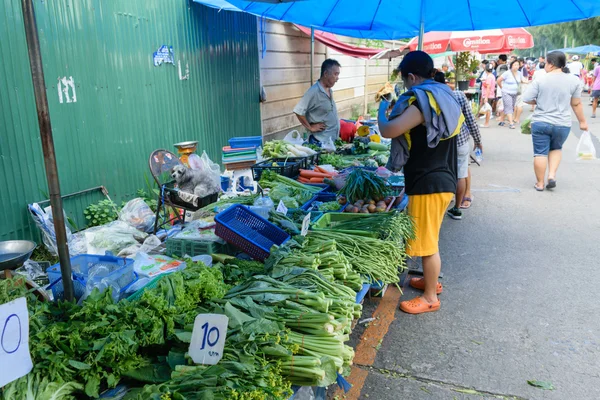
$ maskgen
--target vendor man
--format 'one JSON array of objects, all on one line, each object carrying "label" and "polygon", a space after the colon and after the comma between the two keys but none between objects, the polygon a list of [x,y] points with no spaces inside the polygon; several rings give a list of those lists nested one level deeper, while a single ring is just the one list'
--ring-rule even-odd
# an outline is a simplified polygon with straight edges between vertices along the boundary
[{"label": "vendor man", "polygon": [[334,141],[338,138],[340,129],[340,122],[338,116],[336,103],[333,98],[333,93],[332,88],[339,79],[340,71],[340,65],[338,61],[331,59],[326,59],[321,66],[321,72],[320,79],[312,86],[308,90],[293,110],[301,124],[310,132],[309,143],[325,142],[329,137]]}]

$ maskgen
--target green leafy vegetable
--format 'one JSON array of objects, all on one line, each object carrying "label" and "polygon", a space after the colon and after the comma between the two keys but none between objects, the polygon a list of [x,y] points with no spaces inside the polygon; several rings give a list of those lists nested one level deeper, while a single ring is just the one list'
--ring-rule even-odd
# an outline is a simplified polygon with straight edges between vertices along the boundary
[{"label": "green leafy vegetable", "polygon": [[355,168],[346,179],[345,184],[340,191],[340,194],[345,194],[349,201],[354,202],[363,199],[382,199],[387,194],[389,190],[384,179],[374,173],[361,168]]},{"label": "green leafy vegetable", "polygon": [[553,390],[555,389],[552,383],[551,382],[534,380],[528,380],[527,383],[532,386],[538,388],[545,390]]}]

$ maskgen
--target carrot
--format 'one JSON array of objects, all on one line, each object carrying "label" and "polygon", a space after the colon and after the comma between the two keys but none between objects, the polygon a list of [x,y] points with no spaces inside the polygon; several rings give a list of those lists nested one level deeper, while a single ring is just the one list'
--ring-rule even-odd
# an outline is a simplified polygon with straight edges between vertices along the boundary
[{"label": "carrot", "polygon": [[310,183],[310,180],[301,176],[297,179],[297,180],[302,183]]},{"label": "carrot", "polygon": [[301,169],[300,172],[300,176],[307,178],[330,178],[334,175],[314,171]]},{"label": "carrot", "polygon": [[322,183],[324,182],[324,178],[316,178],[312,177],[314,178],[310,178],[310,183]]},{"label": "carrot", "polygon": [[335,174],[324,169],[318,166],[315,166],[314,169],[315,171],[323,173],[330,175],[335,175]]}]

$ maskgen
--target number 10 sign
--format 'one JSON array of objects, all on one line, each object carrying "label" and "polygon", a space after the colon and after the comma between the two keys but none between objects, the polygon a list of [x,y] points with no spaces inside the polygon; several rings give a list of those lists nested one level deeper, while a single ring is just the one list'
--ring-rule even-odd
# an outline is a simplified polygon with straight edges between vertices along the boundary
[{"label": "number 10 sign", "polygon": [[220,314],[199,314],[195,319],[191,341],[189,350],[189,354],[194,362],[198,364],[206,364],[213,365],[218,363],[223,355],[224,346],[227,332],[228,322],[228,317]]},{"label": "number 10 sign", "polygon": [[29,324],[26,298],[22,297],[5,304],[0,305],[0,387],[1,387],[29,373],[33,367],[29,351]]}]

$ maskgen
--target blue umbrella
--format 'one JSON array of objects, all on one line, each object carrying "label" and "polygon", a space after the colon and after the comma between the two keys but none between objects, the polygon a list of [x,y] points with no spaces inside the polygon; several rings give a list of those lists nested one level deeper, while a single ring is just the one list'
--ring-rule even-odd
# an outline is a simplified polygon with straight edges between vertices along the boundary
[{"label": "blue umbrella", "polygon": [[600,0],[556,0],[549,2],[545,0],[504,0],[500,6],[497,2],[465,0],[329,0],[310,0],[271,4],[263,2],[251,2],[243,0],[193,0],[199,3],[216,8],[233,11],[243,11],[260,17],[293,23],[341,35],[363,38],[392,40],[411,37],[421,34],[425,31],[460,31],[533,26],[591,18],[600,15]]},{"label": "blue umbrella", "polygon": [[587,54],[592,53],[596,54],[600,53],[600,46],[589,44],[591,45],[587,45],[571,48],[567,48],[555,50],[552,51],[560,51],[565,53],[578,54]]}]

